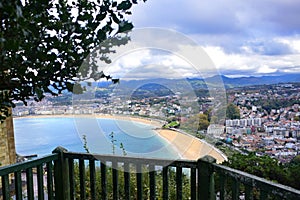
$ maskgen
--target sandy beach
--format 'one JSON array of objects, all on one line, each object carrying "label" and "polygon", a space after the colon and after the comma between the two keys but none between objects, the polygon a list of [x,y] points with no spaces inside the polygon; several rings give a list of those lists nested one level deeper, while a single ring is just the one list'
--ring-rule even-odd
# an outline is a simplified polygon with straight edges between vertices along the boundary
[{"label": "sandy beach", "polygon": [[210,155],[216,159],[218,164],[227,159],[225,155],[211,145],[188,134],[182,133],[178,131],[167,129],[161,129],[163,122],[158,120],[131,116],[112,115],[98,114],[93,115],[36,115],[20,117],[14,117],[17,118],[44,118],[53,117],[57,118],[62,117],[74,117],[101,118],[132,121],[138,122],[154,126],[156,129],[156,133],[176,150],[182,159],[196,160],[206,155]]},{"label": "sandy beach", "polygon": [[225,160],[227,160],[226,156],[221,152],[209,144],[204,141],[199,140],[199,139],[187,134],[181,133],[177,131],[166,129],[159,129],[161,130],[157,130],[157,133],[169,143],[176,148],[176,149],[180,155],[183,159],[193,160],[197,160],[200,158],[206,156],[204,155],[209,155],[217,159],[217,163],[221,163]]}]

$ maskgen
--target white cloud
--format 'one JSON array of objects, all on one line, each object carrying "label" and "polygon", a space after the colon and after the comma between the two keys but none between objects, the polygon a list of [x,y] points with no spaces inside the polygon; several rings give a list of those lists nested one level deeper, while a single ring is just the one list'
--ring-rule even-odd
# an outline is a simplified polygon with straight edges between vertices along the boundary
[{"label": "white cloud", "polygon": [[[129,52],[116,59],[112,64],[105,68],[104,72],[111,75],[116,78],[131,79],[156,78],[178,78],[195,77],[202,78],[206,72],[217,69],[226,75],[235,76],[239,71],[239,75],[255,75],[272,74],[278,72],[300,72],[299,68],[300,64],[300,53],[296,54],[278,55],[262,55],[252,51],[250,47],[246,46],[242,47],[245,49],[244,54],[240,53],[229,53],[219,46],[206,46],[202,48],[212,61],[214,65],[209,62],[201,62],[201,55],[195,54],[193,52],[195,47],[192,47],[182,50],[182,48],[176,52],[167,52],[162,50],[148,49],[139,49],[135,51]],[[199,57],[195,62],[201,63],[198,66],[192,66],[189,58],[182,56],[189,54],[190,58]],[[284,39],[279,41],[287,43],[291,48],[298,41]]]},{"label": "white cloud", "polygon": [[142,50],[132,52],[124,55],[120,57],[113,63],[105,68],[104,72],[113,76],[113,77],[125,79],[131,79],[154,78],[180,78],[194,76],[197,71],[189,64],[184,60],[175,54],[158,51],[160,52],[158,54],[156,50],[144,49],[140,49]]},{"label": "white cloud", "polygon": [[[234,53],[229,54],[225,52],[222,48],[213,46],[208,46],[204,48],[215,64],[218,69],[222,71],[226,71],[231,76],[230,71],[236,72],[237,71],[251,73],[251,75],[258,75],[270,73],[281,72],[286,72],[291,71],[300,73],[298,66],[300,66],[300,54],[277,55],[277,56],[254,54],[253,52],[245,54],[232,54]],[[289,70],[286,69],[289,68]]]},{"label": "white cloud", "polygon": [[277,69],[270,68],[270,67],[266,65],[262,65],[264,66],[259,67],[257,71],[257,73],[264,74],[273,73],[277,71]]},{"label": "white cloud", "polygon": [[276,38],[277,41],[287,45],[296,53],[300,53],[300,37],[298,36],[294,37],[282,37]]},{"label": "white cloud", "polygon": [[[235,75],[239,70],[241,74],[254,75],[258,75],[263,73],[286,72],[300,72],[299,68],[300,64],[300,20],[300,3],[296,0],[288,0],[284,1],[272,0],[261,1],[259,0],[248,1],[228,0],[195,1],[167,0],[153,0],[136,5],[133,10],[132,20],[136,27],[140,28],[147,27],[158,27],[174,29],[185,34],[202,46],[209,55],[219,70],[226,73],[226,75]],[[166,59],[162,65],[169,65],[174,63]],[[280,15],[277,13],[285,13]]]}]

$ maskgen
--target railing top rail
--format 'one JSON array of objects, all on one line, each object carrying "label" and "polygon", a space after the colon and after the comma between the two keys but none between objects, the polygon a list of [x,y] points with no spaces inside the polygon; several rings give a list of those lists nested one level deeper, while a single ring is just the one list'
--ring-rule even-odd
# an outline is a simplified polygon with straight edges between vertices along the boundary
[{"label": "railing top rail", "polygon": [[0,176],[6,175],[18,171],[26,170],[26,169],[35,167],[44,163],[45,163],[57,160],[58,158],[58,154],[50,154],[37,159],[23,162],[10,165],[6,166],[0,167]]},{"label": "railing top rail", "polygon": [[237,180],[242,183],[251,187],[257,188],[270,194],[272,194],[285,199],[300,199],[300,191],[290,187],[272,182],[262,178],[225,166],[214,163],[209,161],[209,159],[201,159],[197,161],[193,160],[175,160],[170,159],[150,158],[146,158],[126,156],[107,155],[97,154],[84,153],[70,152],[62,148],[56,148],[55,153],[33,160],[15,164],[8,166],[0,167],[0,176],[4,176],[15,172],[24,170],[36,167],[45,163],[63,159],[95,160],[99,160],[101,162],[109,162],[128,163],[144,165],[176,167],[190,168],[199,169],[201,172],[201,162],[204,162],[208,164],[207,167],[211,168],[211,173],[215,172],[226,177],[230,177]]},{"label": "railing top rail", "polygon": [[147,158],[123,156],[109,155],[95,154],[81,153],[71,152],[67,152],[63,154],[66,158],[77,159],[94,160],[98,160],[108,162],[122,162],[126,163],[145,164],[161,166],[186,167],[187,168],[196,168],[197,166],[197,161],[191,160],[173,160],[169,159],[151,158]]},{"label": "railing top rail", "polygon": [[256,187],[268,192],[268,193],[276,195],[282,197],[286,199],[299,199],[300,195],[300,190],[295,189],[291,187],[287,186],[267,180],[263,178],[243,172],[239,170],[233,169],[229,167],[222,165],[220,165],[213,163],[214,169],[214,171],[218,172],[225,175],[225,176],[229,176],[236,179],[241,182],[247,185],[254,187]]}]

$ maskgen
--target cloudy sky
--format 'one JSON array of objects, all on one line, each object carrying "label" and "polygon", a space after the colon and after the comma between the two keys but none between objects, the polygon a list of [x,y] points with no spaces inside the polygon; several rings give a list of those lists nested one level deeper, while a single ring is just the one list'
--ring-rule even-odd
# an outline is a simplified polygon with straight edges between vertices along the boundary
[{"label": "cloudy sky", "polygon": [[233,76],[265,75],[270,74],[293,73],[300,72],[300,0],[200,0],[149,0],[145,3],[141,3],[133,7],[133,14],[130,19],[134,24],[136,28],[157,27],[175,30],[186,35],[196,42],[205,50],[212,60],[219,71],[223,74]]}]

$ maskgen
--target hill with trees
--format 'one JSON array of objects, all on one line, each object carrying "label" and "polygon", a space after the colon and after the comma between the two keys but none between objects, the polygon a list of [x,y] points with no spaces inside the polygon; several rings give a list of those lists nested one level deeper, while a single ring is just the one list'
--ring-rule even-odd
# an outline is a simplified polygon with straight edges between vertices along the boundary
[{"label": "hill with trees", "polygon": [[222,163],[222,164],[230,167],[236,169],[255,175],[260,177],[292,187],[296,189],[300,189],[300,177],[299,173],[300,169],[300,155],[296,156],[290,163],[286,164],[279,163],[278,160],[272,158],[268,156],[257,156],[254,152],[247,155],[239,154],[235,154],[229,158],[227,162]]}]

